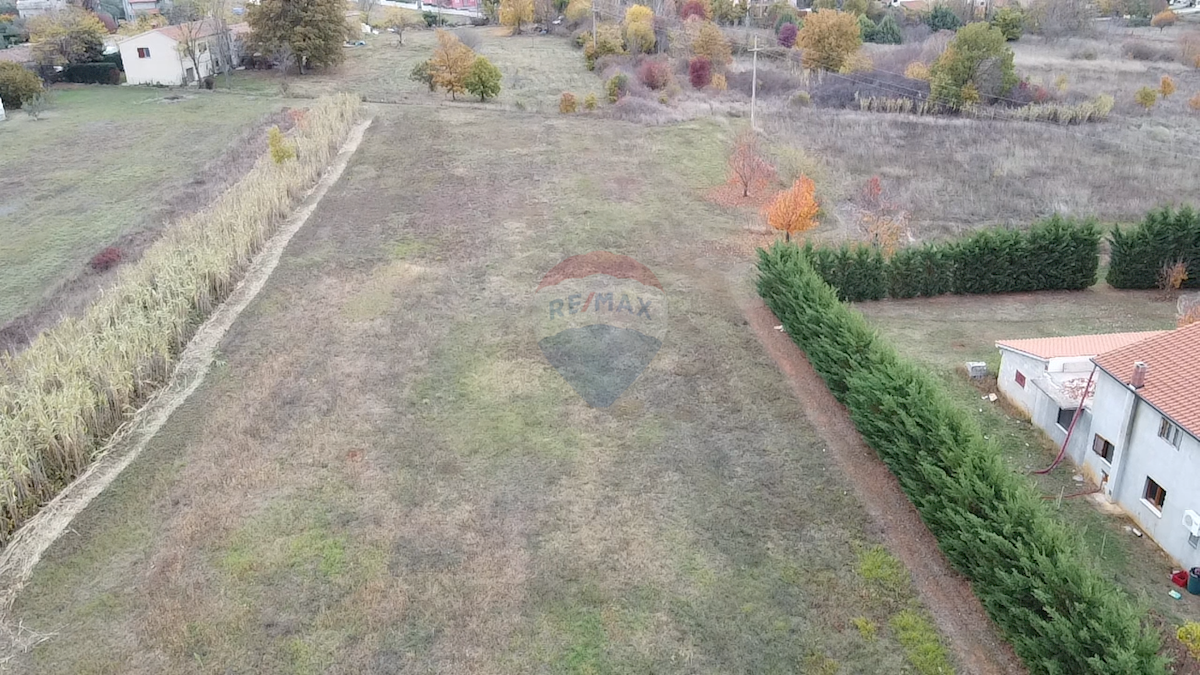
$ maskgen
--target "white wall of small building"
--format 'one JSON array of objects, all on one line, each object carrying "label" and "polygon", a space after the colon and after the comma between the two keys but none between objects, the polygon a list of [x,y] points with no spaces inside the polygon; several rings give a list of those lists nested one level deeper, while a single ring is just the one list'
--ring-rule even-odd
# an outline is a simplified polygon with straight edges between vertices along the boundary
[{"label": "white wall of small building", "polygon": [[[1200,566],[1200,550],[1189,544],[1189,533],[1182,523],[1185,510],[1200,511],[1200,441],[1184,431],[1179,449],[1158,435],[1162,415],[1155,408],[1136,396],[1130,387],[1099,370],[1093,407],[1093,417],[1083,462],[1100,476],[1110,476],[1104,492],[1125,510],[1144,532],[1154,539],[1163,550],[1185,567]],[[1147,478],[1152,479],[1167,492],[1160,512],[1143,499]],[[1096,434],[1114,444],[1112,465],[1090,450]]]},{"label": "white wall of small building", "polygon": [[[1023,353],[1001,348],[1001,358],[997,381],[998,389],[1014,404],[1032,417],[1035,410],[1035,404],[1040,392],[1036,390],[1031,381],[1045,371],[1047,366],[1047,361]],[[1015,374],[1019,371],[1024,375],[1025,381],[1024,387],[1017,383]]]},{"label": "white wall of small building", "polygon": [[[185,84],[187,70],[196,68],[191,57],[180,53],[178,42],[158,32],[151,32],[124,40],[119,44],[126,75],[126,83],[132,85],[160,85],[179,86]],[[203,52],[198,55],[199,71],[190,83],[214,73],[213,58],[216,53],[216,35],[199,41],[198,49]],[[149,58],[138,58],[138,48],[150,49]]]}]

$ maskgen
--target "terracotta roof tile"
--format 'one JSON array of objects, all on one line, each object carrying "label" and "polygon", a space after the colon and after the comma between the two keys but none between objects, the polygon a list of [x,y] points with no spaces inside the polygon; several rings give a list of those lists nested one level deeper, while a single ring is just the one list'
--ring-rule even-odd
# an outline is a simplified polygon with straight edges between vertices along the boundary
[{"label": "terracotta roof tile", "polygon": [[1167,331],[1147,331],[1143,332],[1115,333],[1105,334],[1006,340],[996,342],[997,347],[1002,347],[1026,353],[1042,359],[1069,357],[1089,357],[1125,347],[1162,334]]},{"label": "terracotta roof tile", "polygon": [[1196,436],[1200,438],[1200,322],[1099,355],[1093,361],[1116,379],[1126,383],[1132,378],[1134,362],[1141,361],[1149,365],[1144,387],[1137,391],[1140,396]]}]

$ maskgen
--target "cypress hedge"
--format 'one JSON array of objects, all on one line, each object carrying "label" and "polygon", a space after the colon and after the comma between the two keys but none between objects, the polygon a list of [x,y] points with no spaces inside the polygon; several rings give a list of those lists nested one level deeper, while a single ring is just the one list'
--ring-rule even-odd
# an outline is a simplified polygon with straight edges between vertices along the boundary
[{"label": "cypress hedge", "polygon": [[982,230],[950,243],[931,243],[898,251],[889,261],[860,244],[845,244],[837,248],[805,248],[812,265],[825,281],[836,288],[841,299],[852,301],[878,299],[887,296],[898,298],[931,297],[947,293],[964,294],[983,294],[1053,290],[1082,290],[1095,283],[1098,262],[1100,231],[1093,221],[1078,222],[1055,216],[1023,230],[1000,228]]},{"label": "cypress hedge", "polygon": [[1190,207],[1186,206],[1174,212],[1168,208],[1150,212],[1141,223],[1127,230],[1117,227],[1110,233],[1111,257],[1107,280],[1112,287],[1123,289],[1151,289],[1157,286],[1159,272],[1164,265],[1183,259],[1188,265],[1188,279],[1183,282],[1183,287],[1200,287],[1200,214]]},{"label": "cypress hedge", "polygon": [[75,83],[115,85],[120,85],[121,70],[114,63],[106,62],[98,62],[96,63],[86,63],[72,64],[64,67],[61,73],[61,77],[63,81]]},{"label": "cypress hedge", "polygon": [[970,415],[959,408],[935,377],[897,354],[891,346],[878,337],[859,313],[842,303],[809,263],[810,254],[793,245],[779,244],[760,252],[758,291],[840,402],[846,405],[856,426],[897,478],[953,566],[971,580],[975,594],[1032,673],[1057,675],[1090,673],[1116,675],[1165,674],[1167,662],[1157,655],[1160,639],[1123,592],[1084,562],[1077,539],[1054,517],[1028,480],[1006,467],[992,443],[986,440]]}]

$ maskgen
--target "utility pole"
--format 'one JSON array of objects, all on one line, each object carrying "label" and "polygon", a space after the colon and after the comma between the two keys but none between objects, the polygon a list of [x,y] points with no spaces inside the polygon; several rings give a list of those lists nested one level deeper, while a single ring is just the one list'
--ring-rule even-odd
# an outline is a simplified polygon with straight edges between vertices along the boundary
[{"label": "utility pole", "polygon": [[750,126],[752,131],[756,131],[755,120],[756,94],[757,74],[757,54],[759,50],[757,43],[757,34],[754,37],[754,46],[752,50],[753,57],[752,60],[753,65],[752,70],[752,92],[750,116]]},{"label": "utility pole", "polygon": [[593,46],[593,54],[596,54],[598,49],[597,44],[597,34],[598,30],[597,17],[597,9],[596,5],[599,0],[592,0],[591,6],[592,8],[592,16],[593,22],[592,26]]}]

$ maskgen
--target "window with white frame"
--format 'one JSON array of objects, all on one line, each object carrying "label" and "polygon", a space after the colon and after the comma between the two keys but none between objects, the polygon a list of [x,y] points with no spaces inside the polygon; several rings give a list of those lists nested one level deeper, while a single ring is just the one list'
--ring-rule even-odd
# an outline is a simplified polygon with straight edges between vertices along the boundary
[{"label": "window with white frame", "polygon": [[1177,448],[1181,446],[1182,431],[1180,427],[1169,420],[1166,416],[1162,416],[1158,433],[1158,436]]}]

